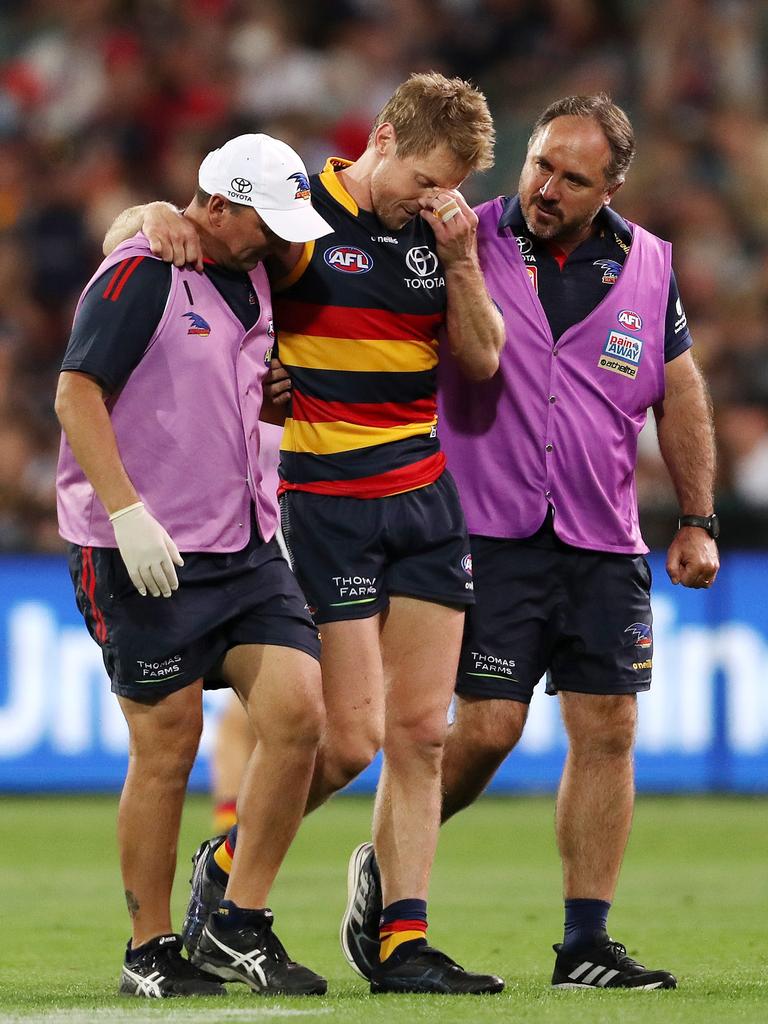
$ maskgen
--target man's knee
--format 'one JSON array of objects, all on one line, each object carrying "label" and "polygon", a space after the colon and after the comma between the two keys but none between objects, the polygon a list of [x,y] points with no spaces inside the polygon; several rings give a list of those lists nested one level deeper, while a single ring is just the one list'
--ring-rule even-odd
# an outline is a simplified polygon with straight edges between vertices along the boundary
[{"label": "man's knee", "polygon": [[342,788],[364,771],[373,761],[382,746],[382,732],[373,726],[369,726],[357,733],[348,732],[344,733],[333,730],[328,731],[321,746],[325,777],[338,789]]},{"label": "man's knee", "polygon": [[138,767],[154,779],[172,783],[185,784],[196,757],[203,727],[202,706],[199,693],[178,691],[150,705],[139,705],[135,702],[120,701],[128,721],[130,741],[130,755]]},{"label": "man's knee", "polygon": [[635,737],[637,718],[637,703],[635,694],[617,695],[561,694],[561,704],[571,752],[574,756],[625,759],[631,755]]},{"label": "man's knee", "polygon": [[455,720],[452,728],[451,743],[488,761],[502,761],[514,747],[521,737],[527,716],[528,706],[518,701],[459,697],[457,703]]}]

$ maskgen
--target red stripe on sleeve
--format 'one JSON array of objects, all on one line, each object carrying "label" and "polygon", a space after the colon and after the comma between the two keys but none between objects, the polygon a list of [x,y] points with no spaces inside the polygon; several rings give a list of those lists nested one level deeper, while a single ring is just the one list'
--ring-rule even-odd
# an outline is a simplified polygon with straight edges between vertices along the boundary
[{"label": "red stripe on sleeve", "polygon": [[116,283],[111,295],[109,295],[109,299],[113,302],[117,301],[126,283],[135,270],[138,265],[142,262],[145,257],[141,255],[134,258],[127,266],[126,270]]}]

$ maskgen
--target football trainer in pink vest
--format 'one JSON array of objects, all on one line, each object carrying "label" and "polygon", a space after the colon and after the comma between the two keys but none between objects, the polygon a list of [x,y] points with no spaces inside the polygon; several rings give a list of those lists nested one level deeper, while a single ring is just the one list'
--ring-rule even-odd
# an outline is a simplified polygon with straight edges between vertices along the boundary
[{"label": "football trainer in pink vest", "polygon": [[[276,497],[264,491],[259,457],[262,381],[269,368],[274,331],[264,259],[293,243],[313,240],[331,230],[311,205],[304,163],[290,147],[265,135],[243,135],[207,155],[200,168],[198,193],[183,213],[199,230],[204,258],[201,270],[164,264],[140,232],[119,246],[99,267],[79,300],[57,390],[56,409],[63,431],[57,483],[60,531],[70,545],[70,567],[78,605],[102,656],[131,734],[129,766],[120,804],[118,835],[123,882],[132,928],[120,980],[122,994],[149,997],[225,994],[219,979],[232,980],[232,965],[251,955],[243,979],[256,991],[305,994],[326,992],[326,980],[290,959],[273,933],[267,901],[272,882],[301,820],[324,718],[319,665],[319,639],[302,594],[275,541]],[[171,927],[170,900],[182,803],[202,728],[202,690],[208,687],[232,686],[246,708],[258,742],[239,795],[240,836],[224,901],[205,923],[193,963],[182,956],[182,940]]]},{"label": "football trainer in pink vest", "polygon": [[674,975],[638,964],[608,933],[606,924],[632,819],[636,693],[650,687],[653,652],[650,577],[639,527],[635,483],[637,439],[650,407],[655,412],[660,448],[679,499],[680,515],[666,564],[672,581],[690,587],[711,587],[718,569],[717,520],[713,510],[714,441],[706,387],[692,359],[685,316],[671,268],[670,245],[614,213],[608,206],[622,183],[634,152],[633,130],[624,112],[605,95],[568,97],[549,106],[534,123],[517,196],[499,198],[477,207],[479,256],[488,291],[504,315],[507,338],[497,374],[487,383],[469,383],[448,360],[441,360],[439,435],[460,493],[470,533],[476,605],[469,610],[457,686],[457,711],[443,763],[444,819],[475,800],[521,735],[535,684],[546,672],[548,693],[558,693],[569,746],[557,803],[556,833],[563,867],[565,930],[556,954],[552,985],[563,987],[675,988]]}]

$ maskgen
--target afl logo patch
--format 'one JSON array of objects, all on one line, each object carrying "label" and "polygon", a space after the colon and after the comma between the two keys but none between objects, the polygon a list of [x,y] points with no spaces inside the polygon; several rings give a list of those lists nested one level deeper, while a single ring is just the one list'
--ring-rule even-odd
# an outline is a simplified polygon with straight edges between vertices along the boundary
[{"label": "afl logo patch", "polygon": [[367,273],[373,267],[373,260],[365,251],[353,246],[336,246],[325,251],[324,260],[329,267],[348,274],[358,274]]},{"label": "afl logo patch", "polygon": [[472,576],[472,556],[470,552],[462,558],[461,562],[461,566],[463,570],[468,574],[466,575]]},{"label": "afl logo patch", "polygon": [[628,330],[637,331],[641,330],[643,325],[643,320],[639,314],[629,309],[624,309],[619,312],[617,316],[618,322]]}]

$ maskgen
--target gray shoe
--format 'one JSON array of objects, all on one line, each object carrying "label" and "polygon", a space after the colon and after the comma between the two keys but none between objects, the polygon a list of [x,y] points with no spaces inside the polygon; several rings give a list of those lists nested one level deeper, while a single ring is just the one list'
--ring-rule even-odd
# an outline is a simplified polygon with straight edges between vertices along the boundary
[{"label": "gray shoe", "polygon": [[188,905],[182,927],[181,935],[184,946],[191,957],[198,944],[203,928],[210,914],[218,909],[220,902],[224,898],[226,886],[211,878],[207,869],[215,851],[225,840],[227,836],[217,836],[203,841],[198,848],[192,858],[193,870],[190,881],[191,891]]},{"label": "gray shoe", "polygon": [[380,942],[379,937],[379,924],[382,908],[381,882],[372,842],[364,842],[354,850],[349,861],[348,876],[348,899],[340,929],[340,942],[345,957],[353,970],[366,980],[370,980],[373,972],[379,965]]}]

